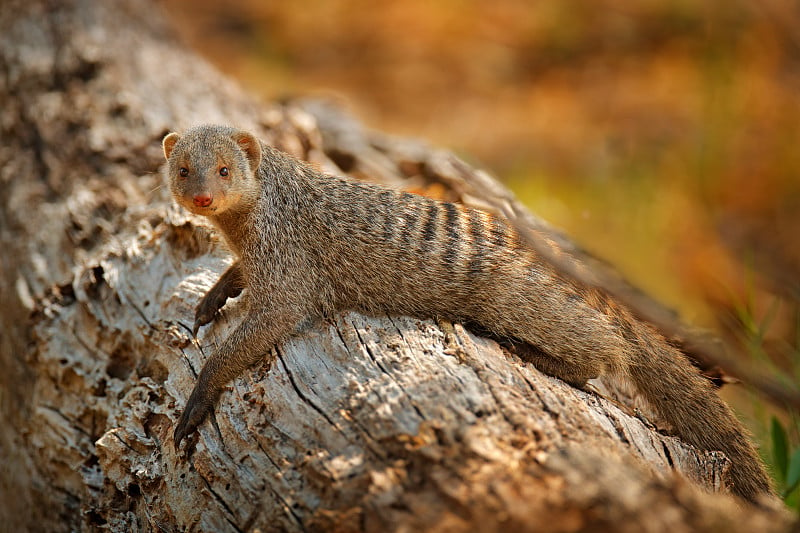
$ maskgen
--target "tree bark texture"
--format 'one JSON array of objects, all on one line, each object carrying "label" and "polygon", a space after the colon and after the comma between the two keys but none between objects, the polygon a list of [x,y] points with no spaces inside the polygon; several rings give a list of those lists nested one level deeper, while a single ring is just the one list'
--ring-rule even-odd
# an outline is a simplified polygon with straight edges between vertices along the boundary
[{"label": "tree bark texture", "polygon": [[[209,224],[174,207],[162,182],[160,141],[165,133],[208,121],[232,124],[257,132],[263,139],[322,168],[486,207],[515,201],[495,180],[442,151],[366,131],[347,115],[319,102],[260,103],[174,41],[155,5],[143,1],[6,1],[0,14],[0,132],[0,247],[0,417],[0,522],[9,530],[66,531],[394,531],[547,530],[690,531],[694,530],[783,531],[790,527],[788,516],[778,511],[743,509],[723,493],[727,460],[719,453],[701,453],[661,433],[629,407],[568,386],[537,371],[494,343],[456,326],[405,317],[367,317],[352,313],[313,323],[276,351],[272,369],[265,363],[232,382],[186,454],[175,454],[171,432],[206,357],[241,318],[241,305],[231,300],[218,321],[193,339],[190,332],[194,306],[231,260]],[[490,199],[470,196],[474,185],[491,192]]]}]

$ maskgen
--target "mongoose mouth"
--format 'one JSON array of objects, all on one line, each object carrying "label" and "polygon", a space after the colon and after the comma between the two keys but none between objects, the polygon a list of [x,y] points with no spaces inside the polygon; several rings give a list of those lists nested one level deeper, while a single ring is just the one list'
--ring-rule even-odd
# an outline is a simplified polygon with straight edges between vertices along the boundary
[{"label": "mongoose mouth", "polygon": [[197,206],[191,203],[185,204],[184,205],[188,210],[194,214],[205,216],[209,216],[215,214],[219,207],[213,204],[208,206],[203,207]]}]

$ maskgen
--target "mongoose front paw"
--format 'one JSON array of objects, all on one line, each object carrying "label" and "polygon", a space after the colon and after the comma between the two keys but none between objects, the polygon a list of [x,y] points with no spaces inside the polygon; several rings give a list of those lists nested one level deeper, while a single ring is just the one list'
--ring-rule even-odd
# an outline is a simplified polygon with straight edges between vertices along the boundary
[{"label": "mongoose front paw", "polygon": [[193,327],[193,334],[195,337],[201,327],[212,322],[221,308],[225,305],[227,298],[225,295],[213,291],[209,291],[197,306],[195,315],[195,319]]},{"label": "mongoose front paw", "polygon": [[200,398],[197,394],[197,388],[190,397],[174,431],[174,444],[176,451],[180,446],[180,444],[183,439],[194,432],[210,413],[212,404]]},{"label": "mongoose front paw", "polygon": [[200,327],[213,321],[221,308],[225,305],[228,298],[235,298],[241,294],[243,288],[236,280],[235,276],[226,273],[206,294],[197,306],[195,316],[195,321],[193,327],[193,335],[196,336]]}]

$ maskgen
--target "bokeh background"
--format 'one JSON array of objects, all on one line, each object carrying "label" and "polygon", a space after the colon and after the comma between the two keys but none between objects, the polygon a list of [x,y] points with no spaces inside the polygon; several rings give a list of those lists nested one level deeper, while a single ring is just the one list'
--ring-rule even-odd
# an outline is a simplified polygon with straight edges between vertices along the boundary
[{"label": "bokeh background", "polygon": [[[210,0],[161,0],[179,36],[218,67],[265,100],[297,95],[325,95],[339,100],[369,126],[391,133],[418,137],[449,148],[500,178],[536,213],[567,232],[585,248],[615,265],[634,283],[678,311],[687,322],[714,329],[745,356],[790,385],[800,381],[800,4],[794,0],[545,0],[435,0],[338,0],[214,2]],[[781,488],[785,488],[793,454],[800,474],[800,438],[796,411],[781,409],[738,387],[725,387],[724,393],[754,432]],[[784,431],[786,465],[781,460],[780,429]]]}]

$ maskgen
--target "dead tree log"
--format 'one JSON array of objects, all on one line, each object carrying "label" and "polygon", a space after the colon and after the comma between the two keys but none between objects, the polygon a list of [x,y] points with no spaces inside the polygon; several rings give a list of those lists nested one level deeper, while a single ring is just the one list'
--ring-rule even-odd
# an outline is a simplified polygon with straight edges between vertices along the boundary
[{"label": "dead tree log", "polygon": [[258,367],[230,384],[209,423],[202,425],[192,456],[176,456],[171,439],[172,428],[207,354],[240,318],[235,301],[196,341],[189,335],[194,306],[230,258],[208,226],[174,207],[162,186],[160,140],[166,132],[201,122],[222,122],[246,127],[277,146],[333,172],[345,172],[407,188],[429,188],[432,181],[448,185],[437,192],[480,204],[452,184],[478,179],[509,197],[498,184],[441,151],[367,132],[347,117],[310,103],[267,105],[254,101],[223,76],[175,42],[150,2],[120,1],[5,1],[0,17],[0,132],[0,247],[0,417],[0,522],[10,530],[215,531],[391,531],[546,530],[611,529],[621,531],[691,530],[784,531],[790,520],[779,511],[743,510],[719,491],[724,487],[726,459],[718,454],[703,454],[659,432],[629,409],[547,377],[491,342],[456,326],[451,330],[426,320],[346,314],[312,325],[277,350],[274,368]]}]

